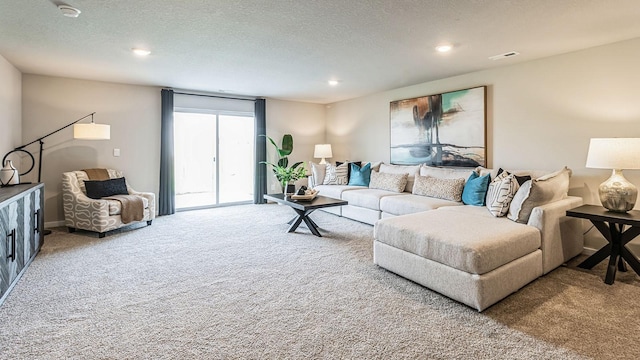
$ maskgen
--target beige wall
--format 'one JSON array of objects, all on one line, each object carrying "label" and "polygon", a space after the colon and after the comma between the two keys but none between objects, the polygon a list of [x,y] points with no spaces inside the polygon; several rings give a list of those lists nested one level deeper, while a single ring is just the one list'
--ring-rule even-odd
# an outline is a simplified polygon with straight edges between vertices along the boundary
[{"label": "beige wall", "polygon": [[[583,196],[586,203],[599,204],[596,187],[610,175],[608,170],[586,169],[585,163],[589,141],[591,137],[640,137],[640,106],[639,95],[640,73],[637,68],[640,61],[640,38],[627,41],[511,66],[473,73],[384,92],[327,106],[327,142],[334,144],[334,155],[339,159],[364,160],[375,159],[389,161],[389,101],[484,85],[488,85],[488,164],[493,167],[543,169],[554,170],[566,165],[573,169],[570,194]],[[625,171],[627,179],[640,186],[640,170]],[[596,231],[591,230],[587,239],[588,246],[599,247]]]},{"label": "beige wall", "polygon": [[0,160],[7,153],[16,147],[22,145],[21,131],[22,133],[21,123],[22,111],[21,107],[22,91],[22,74],[11,64],[6,59],[0,55],[0,151]]},{"label": "beige wall", "polygon": [[[111,139],[98,141],[74,140],[72,126],[45,139],[42,167],[42,180],[45,184],[45,223],[63,220],[61,193],[61,174],[66,171],[97,167],[117,168],[123,171],[128,182],[137,190],[158,192],[159,181],[160,113],[160,88],[128,85],[26,74],[23,74],[23,142],[29,142],[66,125],[92,112],[96,112],[94,118],[96,123],[111,125]],[[39,145],[33,144],[28,148],[32,153],[37,154]],[[120,148],[121,157],[113,157],[113,148]],[[37,179],[37,169],[30,173],[32,182]],[[89,124],[90,118],[81,122]]]},{"label": "beige wall", "polygon": [[[63,218],[60,180],[62,172],[93,167],[110,167],[123,170],[129,183],[137,190],[158,192],[159,184],[160,114],[160,88],[71,79],[38,75],[24,74],[23,79],[23,97],[22,101],[23,121],[22,143],[29,142],[61,127],[91,112],[96,112],[94,119],[98,123],[111,125],[111,139],[102,141],[73,140],[72,126],[45,139],[42,180],[45,184],[45,221],[50,225],[59,225]],[[294,137],[294,151],[290,159],[294,161],[307,161],[312,159],[314,144],[323,142],[325,137],[325,106],[313,104],[267,99],[267,134],[279,141],[284,133],[291,133]],[[268,191],[280,191],[274,178],[269,176]],[[25,176],[24,181],[36,181],[37,170]],[[33,144],[28,148],[35,156],[38,151],[38,144]],[[113,148],[120,148],[121,157],[113,157]],[[268,147],[268,155],[274,155],[272,148]],[[90,118],[81,122],[88,123]]]},{"label": "beige wall", "polygon": [[[266,104],[266,115],[267,135],[275,140],[277,144],[281,143],[282,136],[287,133],[292,134],[294,142],[293,152],[289,157],[290,164],[300,161],[304,161],[306,170],[309,171],[308,161],[313,160],[314,145],[324,143],[325,139],[325,107],[322,105],[273,99],[267,99]],[[280,186],[269,168],[267,172],[268,176],[268,183],[267,188],[268,192],[280,192]],[[267,159],[272,162],[277,159],[273,146],[267,141]],[[301,181],[295,184],[297,185],[306,184],[306,178]]]}]

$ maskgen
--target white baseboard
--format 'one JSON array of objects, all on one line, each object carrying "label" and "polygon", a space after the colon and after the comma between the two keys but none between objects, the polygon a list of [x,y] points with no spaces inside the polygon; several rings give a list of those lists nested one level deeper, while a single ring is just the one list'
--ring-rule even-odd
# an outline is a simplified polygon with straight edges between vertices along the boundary
[{"label": "white baseboard", "polygon": [[45,222],[44,225],[45,228],[60,227],[65,225],[65,224],[64,220],[60,221],[57,221]]}]

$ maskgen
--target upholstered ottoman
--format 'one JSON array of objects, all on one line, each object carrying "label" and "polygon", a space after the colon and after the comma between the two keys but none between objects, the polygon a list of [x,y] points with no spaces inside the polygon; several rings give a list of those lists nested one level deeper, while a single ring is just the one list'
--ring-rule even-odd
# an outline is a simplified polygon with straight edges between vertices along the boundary
[{"label": "upholstered ottoman", "polygon": [[377,265],[476,309],[482,311],[539,277],[543,274],[540,230],[535,227],[514,222],[506,218],[494,218],[486,209],[480,208],[476,211],[455,211],[457,207],[438,209],[414,214],[382,219],[374,225],[374,261]]}]

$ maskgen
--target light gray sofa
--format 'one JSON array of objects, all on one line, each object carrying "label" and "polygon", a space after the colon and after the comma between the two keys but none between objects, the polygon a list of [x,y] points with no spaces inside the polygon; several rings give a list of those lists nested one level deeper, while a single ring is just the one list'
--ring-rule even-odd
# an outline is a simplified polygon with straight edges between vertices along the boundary
[{"label": "light gray sofa", "polygon": [[[505,217],[495,217],[483,206],[465,205],[460,202],[413,194],[407,191],[400,193],[377,189],[339,185],[315,185],[313,178],[310,182],[321,195],[347,200],[350,204],[332,213],[374,225],[374,261],[377,265],[476,309],[482,311],[582,252],[583,248],[582,224],[580,219],[566,217],[566,211],[582,204],[582,198],[567,196],[568,176],[563,196],[534,207],[526,222],[517,222]],[[467,178],[472,171],[484,174],[490,173],[495,177],[497,171],[486,169],[440,169],[422,166],[415,174],[444,178]],[[518,170],[511,172],[520,175],[528,174],[534,179],[542,178],[546,171],[532,171]]]}]

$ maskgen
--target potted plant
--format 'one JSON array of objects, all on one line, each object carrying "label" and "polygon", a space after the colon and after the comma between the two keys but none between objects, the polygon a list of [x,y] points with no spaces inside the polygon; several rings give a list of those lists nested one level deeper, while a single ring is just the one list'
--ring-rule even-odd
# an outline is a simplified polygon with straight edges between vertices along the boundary
[{"label": "potted plant", "polygon": [[297,162],[290,166],[289,165],[288,156],[293,152],[293,139],[291,134],[284,134],[282,140],[280,148],[271,137],[264,135],[271,143],[275,148],[278,156],[278,160],[276,164],[263,161],[262,163],[270,165],[274,174],[281,185],[284,193],[287,194],[287,188],[289,184],[293,184],[297,180],[306,176],[306,172],[304,166],[300,166],[304,162]]}]

